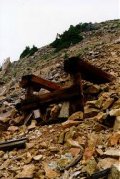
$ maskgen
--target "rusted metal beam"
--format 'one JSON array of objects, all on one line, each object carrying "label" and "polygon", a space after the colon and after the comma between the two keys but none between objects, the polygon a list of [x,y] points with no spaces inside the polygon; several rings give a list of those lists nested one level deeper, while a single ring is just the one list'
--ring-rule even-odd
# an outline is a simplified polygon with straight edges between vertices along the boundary
[{"label": "rusted metal beam", "polygon": [[64,101],[76,99],[80,97],[80,92],[79,85],[76,85],[74,86],[63,88],[59,90],[57,90],[51,93],[49,93],[51,92],[47,93],[37,96],[33,95],[31,98],[23,100],[22,102],[16,105],[16,108],[23,111],[31,110],[42,107],[44,106],[44,107],[50,104]]},{"label": "rusted metal beam", "polygon": [[78,57],[72,57],[64,61],[64,69],[67,73],[74,74],[78,72],[80,72],[82,77],[82,79],[84,79],[92,82],[95,83],[99,84],[113,81],[115,78],[115,77],[106,72],[95,66],[91,64],[90,63],[83,60]]},{"label": "rusted metal beam", "polygon": [[19,139],[15,139],[3,142],[0,143],[0,150],[10,150],[14,148],[24,148],[25,146],[26,141],[27,143],[27,138],[26,137]]},{"label": "rusted metal beam", "polygon": [[50,82],[50,81],[34,75],[25,75],[27,76],[23,76],[21,81],[20,84],[21,87],[27,89],[27,88],[31,88],[31,86],[34,91],[38,91],[42,88],[43,88],[50,91],[54,91],[60,89],[61,87],[57,84],[53,82]]},{"label": "rusted metal beam", "polygon": [[110,175],[111,168],[108,168],[97,172],[86,178],[87,179],[95,179],[108,178],[109,173]]},{"label": "rusted metal beam", "polygon": [[79,88],[79,94],[80,94],[78,98],[75,98],[71,100],[69,100],[70,102],[70,114],[71,114],[78,111],[84,111],[84,98],[83,91],[82,82],[81,75],[78,71],[78,73],[73,74],[72,73],[71,78],[73,82],[73,85],[77,85]]}]

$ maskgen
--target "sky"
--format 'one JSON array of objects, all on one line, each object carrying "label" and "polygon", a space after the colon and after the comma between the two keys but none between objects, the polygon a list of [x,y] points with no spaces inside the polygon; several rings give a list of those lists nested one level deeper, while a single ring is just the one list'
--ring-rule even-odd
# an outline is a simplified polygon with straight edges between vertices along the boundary
[{"label": "sky", "polygon": [[55,40],[57,33],[61,34],[62,33],[69,28],[70,25],[75,25],[81,22],[98,22],[115,19],[120,19],[120,0],[0,0],[0,66],[6,58],[10,57],[12,62],[18,60],[21,53],[27,45],[31,47],[34,45],[39,48],[48,44]]}]

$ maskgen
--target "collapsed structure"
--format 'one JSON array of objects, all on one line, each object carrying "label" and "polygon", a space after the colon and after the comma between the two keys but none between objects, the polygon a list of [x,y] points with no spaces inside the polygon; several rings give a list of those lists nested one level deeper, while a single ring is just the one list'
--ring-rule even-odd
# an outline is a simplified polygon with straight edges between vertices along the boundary
[{"label": "collapsed structure", "polygon": [[[28,114],[32,111],[38,110],[41,112],[38,116],[42,118],[42,116],[46,113],[46,109],[50,104],[62,102],[67,101],[69,101],[70,106],[69,109],[69,114],[71,114],[75,112],[80,111],[84,112],[84,97],[82,83],[82,79],[85,80],[98,84],[106,83],[110,82],[115,79],[114,76],[111,75],[97,67],[96,67],[85,61],[77,57],[72,57],[70,58],[65,60],[64,63],[64,68],[65,72],[69,73],[71,77],[72,81],[72,86],[62,87],[56,83],[47,80],[37,76],[33,75],[29,75],[23,76],[21,82],[20,81],[20,86],[26,90],[25,99],[16,105],[16,108],[23,112]],[[48,93],[40,94],[34,94],[34,92],[39,92],[43,87],[44,89],[49,91]]]}]

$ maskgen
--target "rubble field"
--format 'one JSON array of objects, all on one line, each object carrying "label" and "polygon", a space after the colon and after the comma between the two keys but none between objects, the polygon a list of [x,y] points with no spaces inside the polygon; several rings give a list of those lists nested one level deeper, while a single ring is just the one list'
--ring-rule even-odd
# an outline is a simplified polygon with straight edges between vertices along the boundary
[{"label": "rubble field", "polygon": [[[64,52],[61,53],[49,58],[40,64],[39,58],[43,58],[44,53],[49,53],[50,48],[45,46],[45,49],[40,49],[32,58],[31,56],[28,62],[26,58],[22,68],[20,60],[16,66],[16,70],[20,67],[15,77],[10,71],[13,67],[5,66],[0,73],[0,179],[24,179],[28,178],[41,179],[96,179],[101,178],[116,179],[120,179],[120,27],[114,25],[119,22],[119,20],[114,22],[110,22],[98,33],[98,30],[92,34],[86,34],[88,40],[85,40],[80,44],[70,47],[67,51],[68,57],[77,56],[80,51],[80,48],[84,49],[84,53],[82,53],[81,57],[88,62],[115,77],[111,82],[98,84],[83,80],[82,81],[83,91],[85,104],[84,105],[84,111],[77,111],[72,114],[68,113],[69,105],[69,101],[61,101],[47,106],[46,118],[40,118],[36,119],[35,115],[29,111],[26,113],[15,108],[16,104],[25,99],[26,90],[20,87],[20,82],[22,75],[26,75],[33,74],[43,78],[59,85],[62,87],[69,86],[72,84],[71,78],[69,74],[65,72],[63,67],[64,61]],[[23,70],[26,73],[21,73],[23,66],[31,61],[33,59],[35,59],[36,65],[32,68]],[[36,94],[38,95],[46,93],[46,90],[42,90]],[[11,78],[6,82],[3,80],[5,76]],[[102,32],[102,36],[98,34]],[[115,28],[110,29],[111,26]]]}]

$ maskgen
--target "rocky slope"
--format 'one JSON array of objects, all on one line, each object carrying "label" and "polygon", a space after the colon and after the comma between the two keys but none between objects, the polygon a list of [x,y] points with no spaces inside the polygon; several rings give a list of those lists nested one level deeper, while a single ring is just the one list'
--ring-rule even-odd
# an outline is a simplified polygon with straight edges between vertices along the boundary
[{"label": "rocky slope", "polygon": [[[119,145],[120,143],[120,20],[116,20],[112,21],[109,21],[98,24],[99,29],[85,33],[84,34],[84,40],[76,45],[72,46],[68,49],[63,50],[55,54],[53,49],[49,46],[43,47],[37,51],[33,57],[25,58],[11,64],[5,73],[1,72],[0,91],[0,142],[12,139],[24,137],[28,138],[25,149],[15,149],[6,151],[0,150],[0,178],[4,179],[23,178],[33,178],[37,179],[56,178],[66,179],[83,178],[88,178],[96,172],[110,168],[114,164],[112,168],[112,174],[109,174],[108,178],[110,179],[114,178],[118,179],[120,174],[120,169],[118,168],[120,153]],[[34,74],[56,82],[62,85],[67,85],[71,83],[69,76],[63,70],[63,62],[66,55],[69,56],[79,56],[115,76],[116,80],[108,84],[97,85],[84,81],[84,93],[87,94],[87,100],[84,109],[85,111],[84,116],[79,112],[68,118],[66,122],[55,124],[40,126],[33,118],[28,126],[23,125],[23,114],[19,114],[15,109],[14,106],[20,99],[24,98],[24,91],[19,86],[19,81],[22,75],[33,73]]]}]

